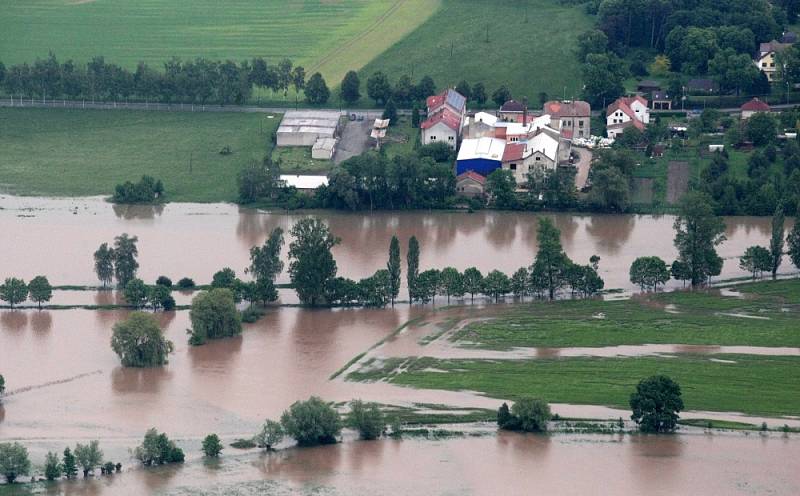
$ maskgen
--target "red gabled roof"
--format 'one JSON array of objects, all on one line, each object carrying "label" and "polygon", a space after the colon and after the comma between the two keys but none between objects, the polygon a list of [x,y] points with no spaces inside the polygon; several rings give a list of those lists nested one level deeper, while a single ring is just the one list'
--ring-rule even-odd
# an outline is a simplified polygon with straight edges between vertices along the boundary
[{"label": "red gabled roof", "polygon": [[645,131],[645,124],[635,118],[628,121],[622,123],[612,124],[606,127],[609,129],[614,130],[619,129],[623,129],[631,126],[635,127],[641,131]]},{"label": "red gabled roof", "polygon": [[768,112],[771,110],[769,105],[756,97],[742,105],[741,108],[742,111],[764,112]]},{"label": "red gabled roof", "polygon": [[591,109],[589,103],[578,100],[569,102],[552,101],[546,102],[543,108],[543,114],[549,114],[554,119],[559,119],[565,117],[589,117],[591,114]]},{"label": "red gabled roof", "polygon": [[444,93],[440,95],[435,95],[429,96],[426,100],[427,109],[430,111],[440,106],[444,103],[445,99],[445,95]]},{"label": "red gabled roof", "polygon": [[502,159],[503,162],[515,160],[522,160],[526,145],[522,143],[508,143],[505,147]]},{"label": "red gabled roof", "polygon": [[452,111],[448,108],[444,108],[431,116],[422,123],[420,127],[423,129],[428,129],[439,123],[443,123],[450,128],[457,132],[458,132],[461,124],[461,120],[460,116]]},{"label": "red gabled roof", "polygon": [[608,107],[606,115],[610,115],[619,110],[620,110],[631,118],[631,120],[639,121],[639,117],[631,107],[631,105],[636,101],[640,101],[646,108],[648,105],[648,101],[644,98],[638,95],[634,97],[620,97]]},{"label": "red gabled roof", "polygon": [[486,178],[478,173],[471,170],[469,170],[457,176],[456,180],[468,178],[473,180],[481,184],[485,184]]}]

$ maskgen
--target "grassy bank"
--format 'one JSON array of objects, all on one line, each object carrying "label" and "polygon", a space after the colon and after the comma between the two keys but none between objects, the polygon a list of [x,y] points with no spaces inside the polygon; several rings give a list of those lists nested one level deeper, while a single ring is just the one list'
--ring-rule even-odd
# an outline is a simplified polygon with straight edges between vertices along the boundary
[{"label": "grassy bank", "polygon": [[676,292],[645,296],[623,301],[565,301],[552,304],[538,303],[511,306],[499,316],[469,324],[455,334],[454,339],[464,346],[492,349],[508,349],[514,347],[589,347],[652,344],[674,344],[791,347],[800,347],[800,334],[798,330],[798,307],[800,300],[800,280],[788,280],[745,285],[741,286],[741,291],[751,293],[748,298],[720,297],[717,292]]},{"label": "grassy bank", "polygon": [[380,364],[366,364],[362,372],[351,373],[348,378],[352,380],[374,380],[386,378],[393,384],[428,389],[479,391],[493,397],[514,399],[526,396],[540,397],[555,403],[590,404],[627,408],[629,397],[640,379],[656,374],[667,374],[681,384],[686,410],[733,411],[756,415],[780,416],[800,414],[800,395],[796,394],[800,378],[800,358],[739,355],[678,355],[673,357],[584,358],[520,360],[441,360],[425,357],[414,359],[390,359]]},{"label": "grassy bank", "polygon": [[503,2],[487,2],[480,0],[443,0],[442,8],[426,22],[367,65],[359,72],[363,80],[375,71],[383,70],[395,81],[401,74],[409,74],[417,80],[426,74],[432,76],[438,87],[455,86],[462,78],[471,83],[482,82],[486,85],[488,96],[502,84],[507,84],[514,97],[528,96],[533,107],[538,106],[538,95],[542,90],[552,97],[564,97],[565,88],[567,98],[579,96],[582,85],[579,66],[573,53],[577,36],[592,26],[591,19],[580,6],[568,6],[553,0],[519,0]]},{"label": "grassy bank", "polygon": [[[232,201],[236,199],[236,173],[253,160],[261,160],[270,146],[270,135],[279,123],[280,115],[270,119],[265,114],[122,111],[0,108],[0,146],[4,158],[0,163],[0,189],[15,194],[69,196],[94,195],[110,195],[115,185],[127,180],[137,181],[144,173],[163,180],[169,201]],[[234,153],[223,156],[218,153],[225,146],[230,146]]]}]

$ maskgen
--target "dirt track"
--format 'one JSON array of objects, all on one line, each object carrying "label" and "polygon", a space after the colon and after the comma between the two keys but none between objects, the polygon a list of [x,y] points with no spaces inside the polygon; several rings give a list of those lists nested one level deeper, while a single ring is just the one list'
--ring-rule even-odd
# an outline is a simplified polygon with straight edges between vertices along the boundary
[{"label": "dirt track", "polygon": [[689,180],[689,163],[684,161],[670,161],[668,166],[667,187],[667,196],[666,200],[670,204],[678,203],[683,195],[687,192]]}]

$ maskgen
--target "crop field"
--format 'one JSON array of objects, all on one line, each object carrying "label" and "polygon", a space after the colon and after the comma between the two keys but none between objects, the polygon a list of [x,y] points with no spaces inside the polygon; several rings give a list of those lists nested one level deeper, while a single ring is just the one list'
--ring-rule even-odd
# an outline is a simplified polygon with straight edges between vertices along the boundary
[{"label": "crop field", "polygon": [[[236,199],[236,175],[239,170],[254,160],[261,160],[268,151],[270,134],[277,128],[281,116],[270,119],[264,114],[235,113],[169,112],[0,108],[0,148],[3,158],[0,163],[0,190],[16,194],[66,196],[111,195],[115,185],[126,180],[137,181],[144,173],[163,180],[169,201],[232,201]],[[219,150],[228,145],[233,152],[229,155],[221,155]]]},{"label": "crop field", "polygon": [[485,84],[490,101],[492,92],[502,84],[507,84],[515,98],[528,97],[532,107],[538,106],[539,92],[545,92],[552,98],[579,96],[582,86],[579,67],[573,53],[578,35],[592,26],[591,19],[580,6],[563,5],[555,0],[508,0],[493,2],[482,0],[443,0],[442,10],[361,70],[362,79],[379,70],[386,72],[393,80],[404,74],[409,74],[416,80],[426,75],[432,76],[438,87],[453,86],[463,79],[472,84],[479,81]]},{"label": "crop field", "polygon": [[338,83],[347,70],[359,68],[410,32],[438,9],[439,0],[244,0],[222,2],[215,0],[34,0],[28,1],[0,0],[0,60],[6,63],[30,62],[53,51],[61,59],[71,58],[82,62],[101,54],[109,61],[133,68],[140,61],[159,63],[172,57],[191,58],[202,56],[207,58],[241,60],[260,56],[273,63],[286,56],[306,68],[308,74],[320,70],[332,86]]}]

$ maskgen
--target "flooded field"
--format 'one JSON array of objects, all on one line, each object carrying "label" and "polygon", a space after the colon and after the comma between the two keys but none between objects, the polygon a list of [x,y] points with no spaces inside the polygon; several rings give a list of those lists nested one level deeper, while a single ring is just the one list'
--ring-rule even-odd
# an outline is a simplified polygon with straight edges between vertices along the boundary
[{"label": "flooded field", "polygon": [[[208,283],[213,273],[226,266],[242,274],[249,261],[249,248],[262,243],[273,228],[281,227],[286,231],[305,214],[261,212],[226,204],[169,204],[162,206],[113,206],[99,199],[45,199],[2,196],[0,200],[0,227],[5,236],[0,246],[0,272],[29,279],[38,274],[46,274],[55,285],[97,284],[93,269],[92,254],[102,242],[112,242],[114,237],[124,232],[139,237],[140,277],[151,282],[163,273],[175,280],[187,276],[200,283]],[[326,211],[313,214],[326,221],[342,242],[334,251],[340,274],[352,278],[364,277],[385,266],[391,235],[399,236],[403,260],[408,237],[416,235],[421,243],[421,268],[441,268],[450,265],[462,270],[474,265],[484,272],[497,268],[509,273],[532,262],[537,248],[536,238],[537,218],[541,214],[485,211],[472,214],[453,212],[413,212],[343,213]],[[594,253],[601,257],[600,272],[608,288],[635,289],[628,280],[628,270],[632,261],[639,255],[657,255],[670,262],[677,256],[673,246],[672,216],[548,214],[561,231],[565,251],[574,261],[586,263]],[[726,218],[728,241],[720,247],[719,254],[726,259],[721,278],[747,276],[738,267],[738,258],[749,245],[769,243],[770,218]],[[288,282],[288,275],[284,273],[278,282]]]},{"label": "flooded field", "polygon": [[[417,390],[384,383],[359,383],[328,379],[361,353],[391,356],[420,352],[425,335],[410,328],[393,337],[396,330],[411,319],[433,322],[431,307],[401,305],[394,308],[315,310],[287,307],[271,309],[257,324],[245,325],[243,336],[194,348],[187,346],[188,311],[156,314],[176,348],[167,367],[145,370],[123,369],[110,347],[111,326],[128,314],[121,310],[0,310],[0,368],[9,390],[0,407],[0,440],[19,440],[29,448],[35,466],[41,464],[47,451],[98,438],[107,457],[134,466],[128,450],[139,442],[146,429],[155,426],[186,448],[189,462],[182,466],[149,470],[135,469],[109,479],[63,483],[49,493],[90,494],[333,494],[337,495],[486,494],[529,494],[532,487],[544,493],[579,494],[594,493],[601,478],[607,494],[799,494],[800,477],[786,461],[799,459],[800,441],[796,435],[690,434],[666,437],[582,435],[531,436],[496,434],[452,439],[355,442],[313,449],[288,449],[269,456],[227,449],[218,465],[199,460],[199,440],[214,431],[226,441],[252,435],[265,418],[275,418],[293,402],[315,394],[336,402],[356,398],[396,405],[423,403],[495,409],[500,401],[466,391]],[[98,245],[123,232],[139,236],[140,275],[149,282],[162,274],[208,282],[215,271],[228,265],[242,274],[251,246],[262,243],[274,226],[287,230],[300,215],[241,210],[231,205],[170,204],[160,208],[115,208],[99,200],[53,200],[0,197],[0,223],[5,235],[0,245],[0,275],[28,278],[45,273],[54,284],[95,284],[91,255]],[[354,278],[367,275],[384,266],[390,236],[397,234],[404,245],[411,234],[421,239],[423,267],[498,268],[508,272],[533,261],[537,215],[493,212],[345,214],[320,212],[343,243],[334,250],[341,274]],[[629,262],[642,253],[673,259],[671,216],[577,216],[554,214],[567,254],[581,262],[598,253],[607,287],[632,289],[627,278]],[[532,357],[700,353],[797,354],[799,350],[658,345],[587,349],[519,349],[498,353],[497,358]],[[768,243],[769,219],[727,219],[729,240],[720,251],[723,257],[734,259],[749,245]],[[55,291],[54,305],[107,305],[120,302],[117,292]],[[564,416],[615,418],[629,413],[601,406],[553,404],[554,411]],[[450,357],[493,352],[452,347],[435,337],[423,347],[427,355]],[[761,423],[762,419],[723,412],[686,412],[685,418],[722,418]],[[741,276],[736,260],[726,262],[724,277]],[[282,303],[297,303],[292,290],[280,290]],[[178,304],[188,304],[192,295],[175,293]],[[780,424],[800,425],[800,420],[782,419]],[[371,351],[372,347],[389,336],[393,339]]]}]

